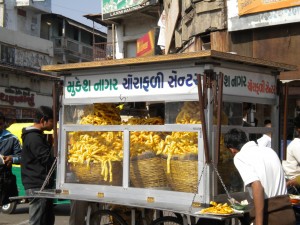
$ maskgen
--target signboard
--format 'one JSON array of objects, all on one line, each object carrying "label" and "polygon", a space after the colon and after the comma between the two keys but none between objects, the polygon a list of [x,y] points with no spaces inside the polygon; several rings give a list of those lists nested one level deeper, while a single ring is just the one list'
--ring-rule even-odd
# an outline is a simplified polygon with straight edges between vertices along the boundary
[{"label": "signboard", "polygon": [[270,11],[260,12],[253,14],[249,14],[241,16],[239,14],[238,0],[227,0],[228,24],[228,31],[236,31],[264,27],[284,24],[295,23],[300,22],[300,6],[297,6]]},{"label": "signboard", "polygon": [[271,0],[238,0],[239,15],[242,15],[254,13],[269,11],[278,9],[287,8],[300,5],[300,1],[298,0],[275,0],[277,1]]},{"label": "signboard", "polygon": [[[121,93],[123,97],[146,96],[154,96],[158,99],[165,100],[164,96],[172,94],[176,100],[176,96],[182,95],[197,94],[197,73],[203,73],[203,67],[195,67],[193,68],[187,68],[156,70],[136,72],[113,74],[105,75],[105,74],[89,76],[66,77],[65,88],[65,98],[68,99],[101,98],[112,98],[114,97],[119,98]],[[223,94],[273,99],[276,95],[276,80],[274,76],[258,73],[254,73],[246,71],[216,68],[216,72],[224,72],[224,85]]]},{"label": "signboard", "polygon": [[155,46],[154,42],[155,38],[155,29],[151,30],[146,34],[137,40],[137,51],[136,55],[137,57],[146,56],[153,56],[155,53]]},{"label": "signboard", "polygon": [[107,19],[113,17],[131,12],[137,10],[146,6],[146,5],[150,5],[149,4],[148,0],[146,3],[144,0],[102,0],[102,15],[103,19]]},{"label": "signboard", "polygon": [[28,90],[25,90],[17,88],[0,88],[0,102],[1,104],[6,103],[7,105],[16,106],[31,107],[35,107],[35,100],[36,94]]},{"label": "signboard", "polygon": [[51,106],[52,106],[53,101],[52,100],[52,96],[40,95],[35,92],[16,87],[0,87],[0,105],[3,106],[21,107],[28,108],[36,108],[42,105]]}]

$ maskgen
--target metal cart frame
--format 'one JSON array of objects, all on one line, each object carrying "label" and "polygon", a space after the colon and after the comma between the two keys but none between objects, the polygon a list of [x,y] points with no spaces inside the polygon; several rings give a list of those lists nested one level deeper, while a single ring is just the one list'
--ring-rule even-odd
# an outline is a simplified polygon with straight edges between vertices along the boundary
[{"label": "metal cart frame", "polygon": [[[277,81],[279,73],[283,71],[295,70],[295,66],[215,51],[203,51],[193,53],[115,60],[70,64],[43,66],[43,71],[58,72],[62,79],[63,83],[62,108],[60,112],[58,148],[58,174],[56,186],[59,191],[52,194],[39,193],[40,196],[54,197],[114,204],[145,208],[171,211],[187,215],[192,215],[200,209],[192,207],[193,202],[200,202],[204,206],[214,199],[216,194],[216,182],[217,178],[210,163],[218,160],[218,149],[220,133],[223,133],[235,126],[221,126],[219,122],[213,126],[213,109],[215,105],[215,91],[219,92],[219,102],[248,102],[272,105],[272,133],[279,136]],[[198,174],[199,178],[206,163],[209,163],[208,169],[204,171],[202,179],[200,180],[197,193],[190,193],[130,187],[129,182],[129,139],[131,131],[189,131],[198,133]],[[153,126],[149,125],[145,126],[113,125],[101,126],[70,124],[65,124],[63,118],[65,105],[71,105],[90,104],[98,102],[105,103],[120,103],[124,98],[128,102],[144,102],[199,101],[199,96],[203,98],[205,104],[203,111],[205,128],[200,124],[169,124]],[[112,186],[65,183],[67,155],[67,144],[66,133],[72,131],[123,131],[123,149],[124,153],[123,164],[123,176],[122,187]],[[127,83],[146,76],[150,78],[147,92],[142,83],[135,83],[134,88]],[[103,80],[109,83],[110,92],[105,89],[101,91],[95,91],[95,86]],[[242,128],[247,132],[262,133],[271,130],[266,128],[250,128]],[[219,80],[222,76],[222,91],[211,86],[213,80]],[[200,96],[198,92],[197,77],[203,89]],[[224,219],[218,216],[197,215],[197,216],[218,219]],[[273,141],[274,148],[278,148],[278,142]]]}]

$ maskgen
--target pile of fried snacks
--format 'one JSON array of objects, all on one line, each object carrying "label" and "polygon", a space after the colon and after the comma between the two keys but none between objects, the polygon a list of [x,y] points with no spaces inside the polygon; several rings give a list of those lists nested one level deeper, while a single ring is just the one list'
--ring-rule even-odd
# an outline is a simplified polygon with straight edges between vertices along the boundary
[{"label": "pile of fried snacks", "polygon": [[200,213],[206,214],[204,213],[217,214],[230,214],[234,213],[234,211],[227,203],[221,204],[223,203],[217,203],[213,201],[210,202],[210,203],[212,206],[201,210]]}]

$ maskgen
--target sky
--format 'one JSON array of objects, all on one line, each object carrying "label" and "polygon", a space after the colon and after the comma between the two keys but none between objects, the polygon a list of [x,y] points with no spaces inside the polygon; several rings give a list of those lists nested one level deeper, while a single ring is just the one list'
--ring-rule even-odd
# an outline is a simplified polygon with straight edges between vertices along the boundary
[{"label": "sky", "polygon": [[[83,15],[92,14],[96,14],[101,13],[101,0],[52,0],[52,13],[59,14],[67,17],[91,27],[93,27],[93,22],[90,20],[86,19]],[[104,29],[100,24],[95,23],[95,29],[102,30],[100,31],[105,31],[105,27]]]}]

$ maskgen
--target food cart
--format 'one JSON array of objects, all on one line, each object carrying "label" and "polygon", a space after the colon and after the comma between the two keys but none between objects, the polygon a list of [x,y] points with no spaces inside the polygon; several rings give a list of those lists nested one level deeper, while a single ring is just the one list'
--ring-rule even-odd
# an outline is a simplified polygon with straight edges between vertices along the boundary
[{"label": "food cart", "polygon": [[[113,205],[173,212],[181,215],[196,217],[199,225],[205,219],[225,220],[227,216],[207,214],[196,214],[203,208],[207,207],[211,201],[226,201],[230,196],[242,200],[247,197],[242,184],[233,165],[231,156],[223,145],[223,133],[234,127],[241,128],[249,134],[258,136],[266,132],[271,132],[275,136],[279,134],[279,110],[277,90],[277,79],[280,72],[294,70],[295,66],[215,51],[202,51],[200,52],[159,56],[44,66],[43,71],[59,72],[62,82],[61,108],[59,108],[59,129],[56,191],[40,191],[37,195],[49,197],[91,201]],[[273,128],[264,128],[263,119],[271,119]],[[271,145],[277,152],[279,144],[274,138]],[[242,214],[230,214],[231,217],[238,217]]]}]

